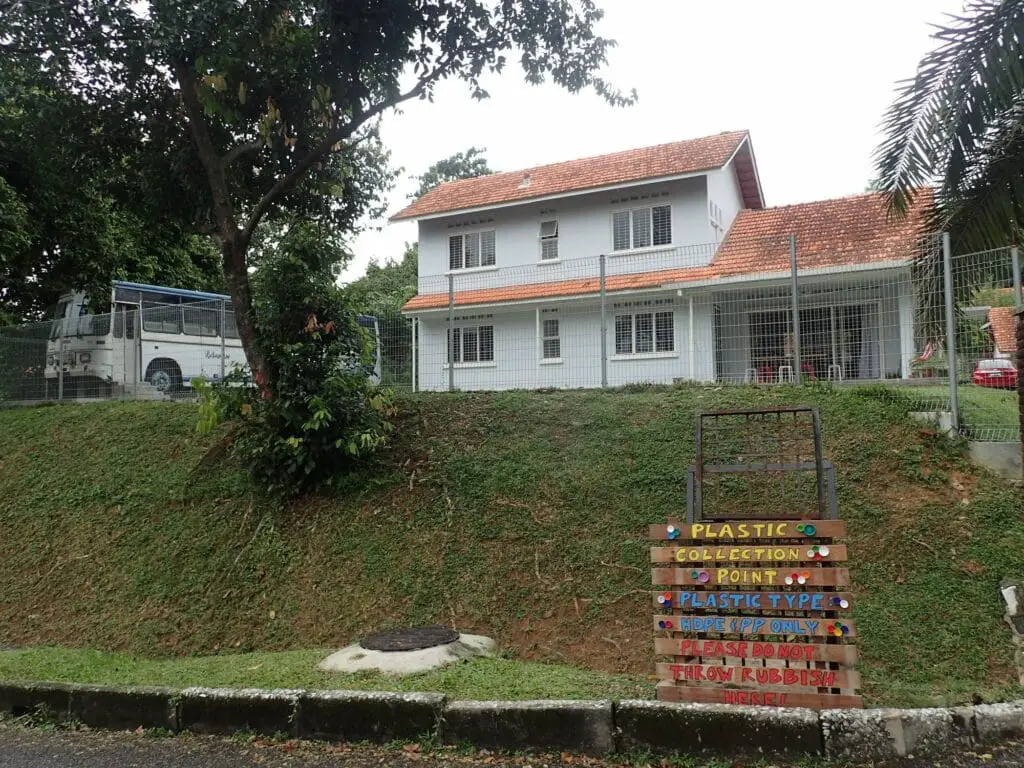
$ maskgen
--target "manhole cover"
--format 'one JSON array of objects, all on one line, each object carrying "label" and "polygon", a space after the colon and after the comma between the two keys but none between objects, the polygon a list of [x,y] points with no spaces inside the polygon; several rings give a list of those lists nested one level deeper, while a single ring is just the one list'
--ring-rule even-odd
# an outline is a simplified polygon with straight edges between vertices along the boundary
[{"label": "manhole cover", "polygon": [[459,638],[459,633],[443,625],[430,626],[409,628],[374,634],[362,639],[359,644],[363,649],[381,651],[408,651],[419,650],[452,643]]}]

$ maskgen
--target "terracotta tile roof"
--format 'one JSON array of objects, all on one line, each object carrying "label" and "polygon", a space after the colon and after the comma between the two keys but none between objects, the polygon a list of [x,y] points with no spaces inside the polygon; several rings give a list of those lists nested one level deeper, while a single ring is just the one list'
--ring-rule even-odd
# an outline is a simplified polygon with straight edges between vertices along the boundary
[{"label": "terracotta tile roof", "polygon": [[[707,280],[787,272],[790,268],[788,235],[797,234],[798,269],[853,266],[913,258],[921,232],[923,215],[932,200],[928,191],[918,196],[909,217],[889,221],[880,194],[871,194],[758,210],[741,211],[710,265],[703,267],[687,267],[606,278],[606,291],[612,292]],[[583,279],[456,292],[455,303],[459,306],[598,294],[598,279]],[[447,293],[416,295],[403,307],[403,311],[443,308],[449,303]]]},{"label": "terracotta tile roof", "polygon": [[1000,353],[1010,353],[1016,351],[1017,347],[1016,340],[1015,311],[1013,307],[1000,307],[990,309],[988,317],[994,342]]},{"label": "terracotta tile roof", "polygon": [[[749,136],[746,130],[705,137],[513,171],[492,174],[443,184],[419,198],[391,218],[392,222],[453,211],[471,209],[625,183],[721,168]],[[748,141],[741,159],[738,155],[737,171],[748,207],[763,207]],[[523,184],[528,176],[529,184]]]}]

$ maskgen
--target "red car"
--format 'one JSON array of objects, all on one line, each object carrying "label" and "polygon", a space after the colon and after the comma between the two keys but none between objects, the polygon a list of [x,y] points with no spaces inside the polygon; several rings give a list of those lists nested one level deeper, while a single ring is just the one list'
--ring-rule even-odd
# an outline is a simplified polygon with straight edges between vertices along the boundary
[{"label": "red car", "polygon": [[1001,388],[1016,388],[1018,380],[1018,373],[1013,362],[1007,359],[986,359],[978,361],[973,373],[972,380],[975,385],[986,387]]}]

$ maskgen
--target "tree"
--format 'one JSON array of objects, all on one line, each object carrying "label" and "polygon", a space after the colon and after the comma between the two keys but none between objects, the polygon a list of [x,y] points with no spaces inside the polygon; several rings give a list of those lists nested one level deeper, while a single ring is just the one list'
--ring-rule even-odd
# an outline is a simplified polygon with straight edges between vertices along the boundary
[{"label": "tree", "polygon": [[933,226],[951,231],[960,247],[969,250],[1003,247],[1020,237],[1024,198],[1024,97],[1024,0],[969,0],[962,16],[953,16],[934,33],[940,45],[924,57],[914,78],[904,81],[884,120],[885,137],[876,154],[877,175],[894,214],[905,214],[920,187],[938,182]]},{"label": "tree", "polygon": [[375,316],[380,330],[380,351],[383,381],[388,384],[409,384],[411,380],[412,362],[412,331],[410,321],[401,314],[402,307],[417,291],[418,269],[418,243],[407,244],[401,261],[390,260],[383,265],[373,262],[369,264],[365,275],[345,288],[346,301],[353,310]]},{"label": "tree", "polygon": [[84,97],[128,126],[124,137],[145,146],[149,167],[166,168],[165,155],[177,158],[178,193],[194,204],[197,221],[217,237],[225,280],[235,308],[238,329],[248,362],[272,393],[279,367],[258,344],[250,281],[250,245],[264,221],[287,211],[332,220],[341,231],[350,231],[361,216],[380,202],[380,182],[384,179],[375,129],[380,115],[410,99],[430,98],[437,83],[452,77],[464,80],[475,98],[486,98],[481,76],[504,69],[510,52],[516,52],[528,82],[539,83],[548,77],[573,92],[591,88],[612,104],[630,104],[635,95],[624,95],[595,74],[613,43],[595,34],[594,27],[603,15],[592,0],[265,0],[242,3],[231,0],[151,0],[147,9],[137,10],[133,0],[51,0],[45,3],[5,0],[6,39],[0,44],[0,56],[16,56],[75,84]]},{"label": "tree", "polygon": [[22,322],[40,319],[63,293],[73,288],[85,289],[94,296],[108,296],[110,280],[116,277],[189,288],[218,288],[222,285],[217,254],[209,240],[198,236],[162,204],[149,205],[148,180],[125,173],[133,147],[123,145],[108,133],[102,113],[39,68],[30,72],[16,62],[0,57],[0,224],[0,299],[12,321]]},{"label": "tree", "polygon": [[493,173],[484,156],[485,148],[470,147],[467,151],[456,153],[431,165],[424,174],[412,178],[419,180],[419,188],[408,198],[413,199],[421,197],[441,184],[452,181],[476,177]]}]

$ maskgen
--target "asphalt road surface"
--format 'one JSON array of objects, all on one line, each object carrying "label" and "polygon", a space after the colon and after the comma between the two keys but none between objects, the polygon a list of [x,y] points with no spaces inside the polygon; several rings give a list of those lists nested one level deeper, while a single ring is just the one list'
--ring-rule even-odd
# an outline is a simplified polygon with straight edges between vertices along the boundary
[{"label": "asphalt road surface", "polygon": [[[499,757],[483,751],[470,753],[443,750],[421,753],[415,745],[395,749],[337,746],[296,742],[276,743],[261,740],[225,739],[187,736],[155,737],[142,734],[56,730],[0,725],[0,767],[9,768],[299,768],[307,767],[386,768],[558,768],[569,765],[579,768],[616,768],[627,765],[631,768],[680,768],[691,765],[683,761],[664,762],[634,759],[626,764],[566,755]],[[1012,744],[982,753],[945,754],[936,758],[908,760],[886,764],[885,768],[1014,768],[1024,765],[1024,745]],[[713,768],[791,768],[786,761],[757,762],[697,760],[692,765]],[[805,761],[793,764],[792,768],[811,768],[829,766],[851,768],[864,763]]]}]

